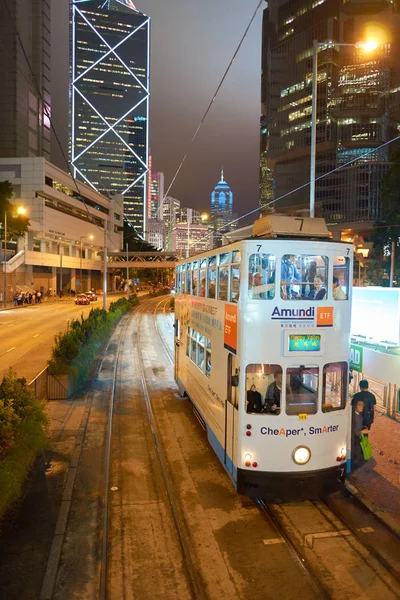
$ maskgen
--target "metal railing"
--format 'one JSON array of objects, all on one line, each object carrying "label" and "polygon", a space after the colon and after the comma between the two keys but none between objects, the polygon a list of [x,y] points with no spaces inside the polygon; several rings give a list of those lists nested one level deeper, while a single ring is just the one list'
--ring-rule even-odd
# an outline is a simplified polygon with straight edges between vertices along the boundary
[{"label": "metal railing", "polygon": [[50,375],[48,371],[49,367],[45,367],[28,385],[33,389],[36,396],[39,400],[59,400],[68,399],[69,395],[68,382],[68,376],[56,376]]}]

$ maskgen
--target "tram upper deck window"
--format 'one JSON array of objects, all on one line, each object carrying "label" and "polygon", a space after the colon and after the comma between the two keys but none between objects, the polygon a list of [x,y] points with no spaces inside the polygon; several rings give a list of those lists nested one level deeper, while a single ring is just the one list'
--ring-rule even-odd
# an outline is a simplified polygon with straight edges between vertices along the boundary
[{"label": "tram upper deck window", "polygon": [[281,268],[281,297],[286,300],[322,300],[327,298],[327,287],[328,261],[327,257],[314,255],[299,255],[287,254],[282,257]]},{"label": "tram upper deck window", "polygon": [[187,294],[191,294],[192,292],[192,278],[191,263],[187,263],[186,266],[186,292]]},{"label": "tram upper deck window", "polygon": [[218,267],[218,299],[224,301],[228,301],[228,295],[229,273],[229,267],[228,266],[224,267]]},{"label": "tram upper deck window", "polygon": [[207,297],[210,298],[215,299],[216,297],[216,255],[208,258],[207,281]]},{"label": "tram upper deck window", "polygon": [[279,415],[281,410],[282,366],[275,364],[249,364],[246,368],[246,407],[247,413],[263,413],[271,415]]},{"label": "tram upper deck window", "polygon": [[287,388],[286,397],[286,414],[290,415],[309,414],[315,414],[317,411],[318,389],[319,381],[319,368],[316,366],[310,366],[300,365],[302,366],[291,367],[286,370],[286,384]]},{"label": "tram upper deck window", "polygon": [[249,274],[248,297],[252,299],[271,299],[275,297],[275,277],[276,259],[275,255],[258,253],[249,256]]},{"label": "tram upper deck window", "polygon": [[193,270],[192,275],[192,291],[193,295],[197,296],[198,294],[198,286],[199,272],[197,268]]},{"label": "tram upper deck window", "polygon": [[333,275],[332,290],[333,299],[338,301],[343,300],[347,300],[349,296],[349,269],[350,259],[347,257],[339,256],[334,257],[333,271]]},{"label": "tram upper deck window", "polygon": [[348,366],[346,362],[339,362],[337,363],[330,363],[325,365],[323,371],[323,379],[322,412],[328,412],[344,409],[346,405],[346,393],[348,378]]}]

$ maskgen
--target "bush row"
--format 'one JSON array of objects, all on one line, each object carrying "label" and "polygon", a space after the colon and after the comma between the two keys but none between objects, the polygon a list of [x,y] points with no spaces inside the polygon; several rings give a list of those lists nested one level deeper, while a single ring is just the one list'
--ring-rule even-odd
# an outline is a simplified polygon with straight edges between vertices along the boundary
[{"label": "bush row", "polygon": [[124,314],[138,302],[135,295],[128,299],[121,298],[111,304],[108,312],[103,309],[96,308],[91,310],[87,318],[82,317],[71,322],[67,332],[55,335],[55,344],[52,350],[52,355],[49,361],[49,373],[54,376],[69,374],[72,393],[81,388],[90,371],[94,359],[101,345]]},{"label": "bush row", "polygon": [[150,292],[149,295],[151,297],[156,297],[165,295],[170,294],[170,288],[162,288],[162,289],[155,291]]},{"label": "bush row", "polygon": [[45,404],[37,399],[32,389],[27,386],[25,378],[18,378],[11,368],[0,384],[0,519],[11,504],[15,500],[20,496],[23,483],[38,452],[47,446],[47,429],[48,421],[45,408]]}]

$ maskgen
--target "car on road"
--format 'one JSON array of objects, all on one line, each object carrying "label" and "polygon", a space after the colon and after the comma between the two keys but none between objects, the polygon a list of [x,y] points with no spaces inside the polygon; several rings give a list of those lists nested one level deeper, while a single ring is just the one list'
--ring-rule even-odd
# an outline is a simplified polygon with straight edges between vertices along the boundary
[{"label": "car on road", "polygon": [[76,296],[75,300],[75,304],[78,305],[89,305],[90,303],[90,298],[85,294],[80,294]]},{"label": "car on road", "polygon": [[91,292],[87,292],[86,295],[90,300],[91,301],[97,301],[98,298],[97,297],[96,293],[93,291],[89,291]]}]

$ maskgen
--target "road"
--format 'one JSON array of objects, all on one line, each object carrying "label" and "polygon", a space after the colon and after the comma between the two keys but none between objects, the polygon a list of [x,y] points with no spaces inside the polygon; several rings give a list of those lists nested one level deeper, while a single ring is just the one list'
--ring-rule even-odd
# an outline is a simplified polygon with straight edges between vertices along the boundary
[{"label": "road", "polygon": [[[81,315],[87,316],[92,308],[102,308],[103,304],[102,295],[99,299],[88,306],[76,306],[73,298],[46,302],[30,306],[14,309],[0,311],[0,380],[10,367],[20,376],[30,381],[45,368],[50,357],[55,335],[66,330],[69,322]],[[108,297],[107,306],[121,296],[113,294]]]}]

